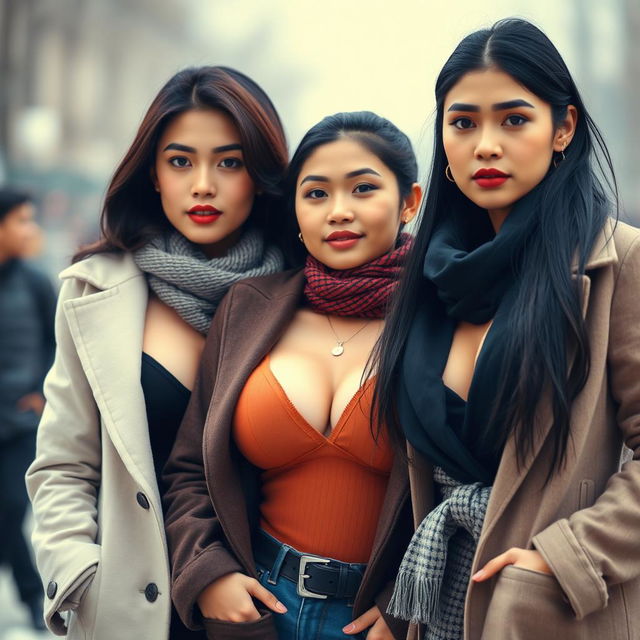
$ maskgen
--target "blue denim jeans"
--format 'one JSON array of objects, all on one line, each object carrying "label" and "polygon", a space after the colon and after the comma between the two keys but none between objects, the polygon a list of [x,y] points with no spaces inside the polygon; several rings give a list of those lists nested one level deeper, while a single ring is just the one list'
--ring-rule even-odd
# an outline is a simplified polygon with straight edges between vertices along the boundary
[{"label": "blue denim jeans", "polygon": [[[366,639],[366,632],[354,635],[348,635],[342,632],[342,628],[354,620],[352,603],[342,598],[319,599],[299,596],[297,592],[297,585],[290,580],[279,575],[279,566],[287,549],[284,544],[281,554],[272,567],[257,566],[260,583],[277,597],[289,610],[284,614],[272,613],[280,640],[345,640],[352,637],[361,640]],[[351,564],[352,567],[364,573],[366,564]],[[262,531],[260,535],[268,535]]]}]

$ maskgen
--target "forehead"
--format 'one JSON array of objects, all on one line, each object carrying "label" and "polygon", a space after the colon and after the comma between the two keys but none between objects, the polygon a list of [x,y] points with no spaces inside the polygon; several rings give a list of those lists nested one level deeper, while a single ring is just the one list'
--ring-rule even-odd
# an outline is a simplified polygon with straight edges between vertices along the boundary
[{"label": "forehead", "polygon": [[191,109],[176,116],[169,122],[160,139],[161,145],[173,142],[191,143],[190,146],[204,145],[208,146],[218,146],[240,141],[239,133],[233,121],[225,112],[215,109]]},{"label": "forehead", "polygon": [[343,138],[317,147],[304,162],[299,175],[311,173],[327,176],[341,176],[349,171],[366,167],[373,168],[382,175],[391,172],[377,155],[372,152],[360,142],[351,138]]},{"label": "forehead", "polygon": [[445,98],[444,105],[445,113],[452,103],[461,103],[477,105],[481,107],[489,107],[493,104],[518,99],[524,99],[535,107],[547,104],[507,73],[494,68],[468,72],[450,89]]}]

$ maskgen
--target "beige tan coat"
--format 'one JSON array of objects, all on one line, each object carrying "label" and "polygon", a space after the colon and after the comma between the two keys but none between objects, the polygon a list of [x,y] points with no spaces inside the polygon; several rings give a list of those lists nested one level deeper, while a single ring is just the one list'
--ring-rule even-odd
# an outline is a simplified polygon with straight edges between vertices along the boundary
[{"label": "beige tan coat", "polygon": [[61,612],[70,609],[68,628],[69,639],[121,640],[166,639],[169,631],[170,601],[169,569],[160,499],[156,483],[140,377],[140,358],[148,290],[145,278],[128,254],[95,256],[64,270],[56,322],[57,355],[44,387],[47,403],[39,428],[36,458],[27,473],[27,484],[35,515],[35,528],[32,539],[45,589],[45,618],[50,629],[60,636],[66,632]]},{"label": "beige tan coat", "polygon": [[[552,450],[548,436],[552,420],[543,401],[534,452],[521,469],[516,466],[514,440],[507,443],[494,484],[474,563],[474,571],[510,547],[535,548],[543,555],[556,577],[508,566],[493,581],[469,585],[465,611],[465,640],[617,640],[640,640],[640,231],[619,222],[614,232],[609,224],[598,239],[582,281],[585,314],[591,350],[591,366],[587,383],[575,401],[571,413],[571,441],[566,468],[544,487]],[[431,469],[423,461],[411,471],[412,497],[418,521],[428,512],[432,503]],[[628,461],[620,467],[623,444],[628,447]]]}]

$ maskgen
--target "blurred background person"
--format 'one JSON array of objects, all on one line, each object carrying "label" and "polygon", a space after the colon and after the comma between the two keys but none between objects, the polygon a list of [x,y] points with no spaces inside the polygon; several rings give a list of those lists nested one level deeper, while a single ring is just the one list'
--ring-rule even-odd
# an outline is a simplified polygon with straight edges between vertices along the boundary
[{"label": "blurred background person", "polygon": [[36,254],[42,242],[41,232],[34,220],[34,207],[28,194],[4,187],[0,192],[0,559],[11,568],[19,596],[28,609],[32,624],[37,629],[44,629],[42,610],[42,587],[22,531],[22,525],[28,502],[23,478],[27,468],[34,456],[37,425],[44,406],[42,387],[44,377],[52,362],[55,346],[53,327],[55,308],[55,293],[47,277],[23,258]]}]

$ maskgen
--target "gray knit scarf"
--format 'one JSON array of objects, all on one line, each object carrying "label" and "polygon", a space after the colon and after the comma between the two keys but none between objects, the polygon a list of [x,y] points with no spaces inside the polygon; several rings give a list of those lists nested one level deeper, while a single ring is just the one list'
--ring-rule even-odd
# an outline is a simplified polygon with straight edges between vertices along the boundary
[{"label": "gray knit scarf", "polygon": [[416,623],[426,624],[425,640],[461,640],[463,636],[464,607],[473,559],[485,516],[491,488],[480,483],[463,484],[451,478],[439,467],[434,467],[434,479],[442,495],[442,501],[423,521],[416,531],[401,563],[393,594],[387,610],[390,615]]},{"label": "gray knit scarf", "polygon": [[164,303],[176,310],[179,316],[201,333],[206,334],[217,306],[231,285],[246,278],[274,273],[284,269],[284,260],[280,250],[272,246],[266,247],[261,233],[253,228],[245,232],[237,243],[222,257],[209,259],[192,243],[177,231],[155,237],[147,244],[133,253],[134,261],[146,275],[150,287]]}]

